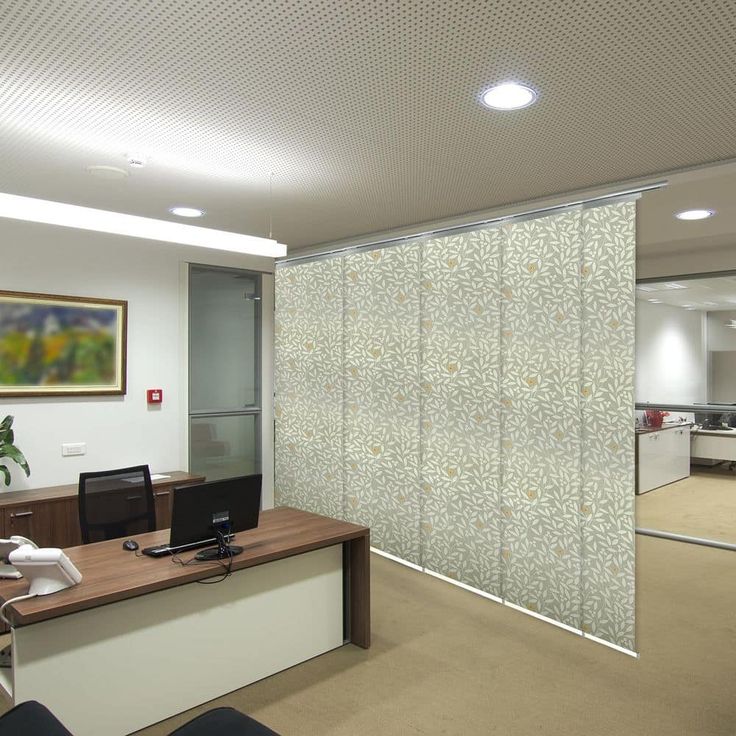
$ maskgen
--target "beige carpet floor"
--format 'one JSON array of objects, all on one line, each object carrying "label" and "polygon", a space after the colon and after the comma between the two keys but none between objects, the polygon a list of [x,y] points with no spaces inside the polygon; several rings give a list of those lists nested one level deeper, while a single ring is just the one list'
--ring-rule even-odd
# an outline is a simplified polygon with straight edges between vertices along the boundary
[{"label": "beige carpet floor", "polygon": [[[373,646],[368,651],[346,646],[139,732],[140,736],[160,736],[215,704],[233,706],[249,713],[285,736],[423,735],[586,736],[736,736],[736,553],[642,537],[638,538],[637,632],[641,657],[637,660],[377,556],[372,556],[373,612]],[[204,663],[193,653],[193,667]]]},{"label": "beige carpet floor", "polygon": [[736,472],[728,471],[723,465],[710,468],[694,469],[690,477],[636,497],[637,526],[660,529],[688,535],[711,538],[736,544]]}]

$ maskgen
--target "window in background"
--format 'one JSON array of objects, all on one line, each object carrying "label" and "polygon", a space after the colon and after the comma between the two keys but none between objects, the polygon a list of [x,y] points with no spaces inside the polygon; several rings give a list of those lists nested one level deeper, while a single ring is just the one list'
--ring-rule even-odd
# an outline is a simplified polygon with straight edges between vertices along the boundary
[{"label": "window in background", "polygon": [[191,265],[189,279],[189,437],[190,472],[203,474],[210,480],[260,472],[261,377],[260,372],[261,305],[261,274],[241,270]]},{"label": "window in background", "polygon": [[693,405],[702,404],[736,404],[736,274],[725,273],[707,276],[681,277],[676,279],[639,281],[636,290],[636,403]]},{"label": "window in background", "polygon": [[637,479],[637,526],[639,533],[712,545],[733,545],[736,540],[736,413],[730,409],[736,405],[736,272],[720,272],[638,282],[636,289],[636,323]]}]

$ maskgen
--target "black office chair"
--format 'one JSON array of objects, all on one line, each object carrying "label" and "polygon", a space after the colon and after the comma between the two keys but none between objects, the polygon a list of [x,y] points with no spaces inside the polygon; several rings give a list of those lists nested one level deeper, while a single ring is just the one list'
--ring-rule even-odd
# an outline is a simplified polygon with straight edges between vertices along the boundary
[{"label": "black office chair", "polygon": [[[278,734],[257,721],[231,708],[216,708],[203,714],[172,732],[169,736],[209,736],[216,734],[231,736],[278,736]],[[60,721],[43,705],[35,701],[28,701],[18,705],[0,717],[0,736],[73,736]]]},{"label": "black office chair", "polygon": [[127,468],[105,471],[81,473],[79,477],[79,516],[83,544],[134,535],[155,530],[156,524],[154,498],[148,465]]}]

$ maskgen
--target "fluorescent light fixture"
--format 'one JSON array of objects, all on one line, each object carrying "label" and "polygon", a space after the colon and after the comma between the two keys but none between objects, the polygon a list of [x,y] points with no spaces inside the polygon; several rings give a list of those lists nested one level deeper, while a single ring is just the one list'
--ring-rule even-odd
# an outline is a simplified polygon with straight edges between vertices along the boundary
[{"label": "fluorescent light fixture", "polygon": [[170,207],[169,211],[173,214],[182,217],[191,218],[195,218],[200,217],[204,214],[204,210],[196,208],[180,206]]},{"label": "fluorescent light fixture", "polygon": [[724,323],[724,326],[728,328],[736,329],[736,320],[732,319]]},{"label": "fluorescent light fixture", "polygon": [[689,306],[684,308],[688,311],[692,311],[696,310],[696,307],[692,306]]},{"label": "fluorescent light fixture", "polygon": [[715,214],[715,211],[710,209],[693,209],[681,211],[675,214],[675,218],[682,220],[697,220],[709,218]]},{"label": "fluorescent light fixture", "polygon": [[648,299],[647,301],[651,303],[659,304],[663,302],[662,301],[658,299]]},{"label": "fluorescent light fixture", "polygon": [[274,240],[254,236],[96,209],[63,203],[20,196],[0,193],[0,217],[127,236],[274,258],[286,256],[287,247]]},{"label": "fluorescent light fixture", "polygon": [[484,105],[493,109],[504,110],[510,110],[523,108],[528,106],[535,102],[538,96],[536,91],[525,85],[513,82],[508,82],[493,86],[483,93],[481,99]]}]

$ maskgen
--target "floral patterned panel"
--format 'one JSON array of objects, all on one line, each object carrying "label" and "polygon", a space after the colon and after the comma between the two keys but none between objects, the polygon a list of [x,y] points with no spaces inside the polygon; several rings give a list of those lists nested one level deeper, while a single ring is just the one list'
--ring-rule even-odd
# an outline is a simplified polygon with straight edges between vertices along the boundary
[{"label": "floral patterned panel", "polygon": [[635,649],[634,626],[635,554],[634,535],[634,437],[633,432],[635,233],[635,201],[629,201],[584,210],[582,219],[584,250],[582,270],[584,328],[582,347],[583,383],[582,387],[583,469],[583,493],[581,516],[583,524],[582,627],[584,631],[628,649]]},{"label": "floral patterned panel", "polygon": [[344,375],[345,397],[344,475],[347,519],[370,527],[372,545],[416,564],[420,564],[419,527],[419,378],[419,310],[420,244],[416,243],[344,256]]},{"label": "floral patterned panel", "polygon": [[500,595],[499,556],[500,533],[499,512],[499,412],[499,347],[500,331],[498,295],[503,231],[495,227],[429,240],[422,248],[421,285],[421,485],[423,566],[492,594]]},{"label": "floral patterned panel", "polygon": [[580,582],[581,558],[580,519],[581,478],[580,473],[581,433],[580,404],[581,354],[581,306],[580,283],[581,249],[580,209],[571,209],[563,213],[506,225],[507,241],[503,256],[501,280],[501,368],[502,518],[503,598],[578,629],[580,625],[581,587]]},{"label": "floral patterned panel", "polygon": [[634,507],[633,394],[635,202],[631,201],[589,208],[573,208],[557,214],[279,269],[276,275],[276,501],[369,525],[374,546],[628,649],[634,648]]},{"label": "floral patterned panel", "polygon": [[288,505],[338,518],[343,518],[344,491],[343,486],[343,314],[343,264],[341,258],[280,268],[276,273],[275,356],[275,495],[277,505]]}]

